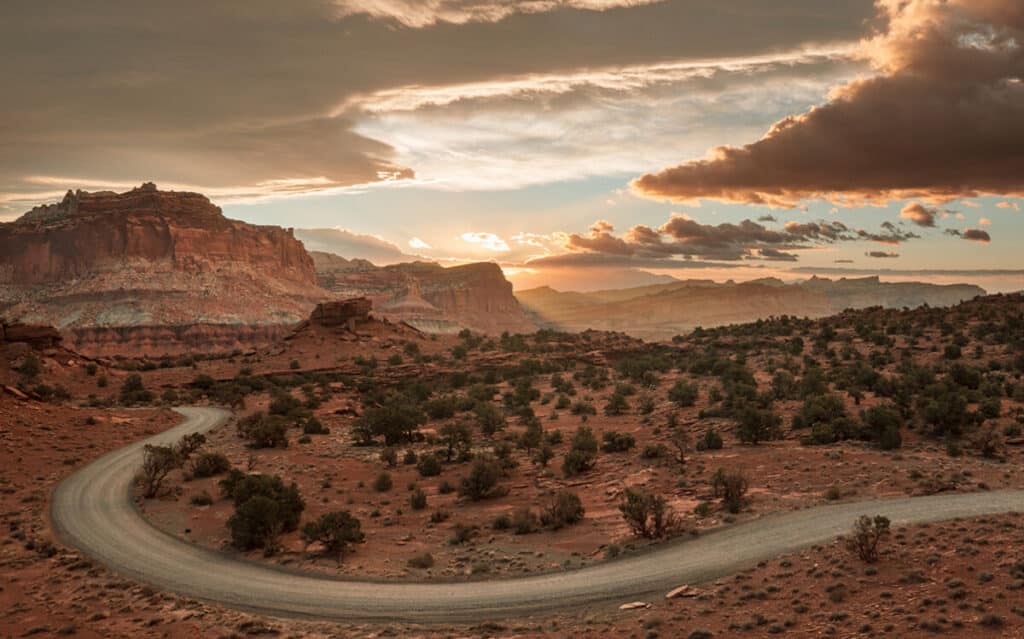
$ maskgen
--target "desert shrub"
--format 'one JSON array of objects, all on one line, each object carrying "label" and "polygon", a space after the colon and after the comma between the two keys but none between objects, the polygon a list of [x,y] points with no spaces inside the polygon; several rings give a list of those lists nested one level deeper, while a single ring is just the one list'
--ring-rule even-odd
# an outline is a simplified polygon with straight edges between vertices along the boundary
[{"label": "desert shrub", "polygon": [[279,538],[283,531],[283,523],[280,504],[272,499],[261,495],[257,495],[237,506],[234,515],[227,521],[232,535],[232,543],[238,548],[244,550],[263,548],[266,556],[276,553]]},{"label": "desert shrub", "polygon": [[388,492],[393,486],[393,481],[390,474],[386,472],[381,472],[375,479],[373,483],[373,488],[378,492]]},{"label": "desert shrub", "polygon": [[631,449],[635,446],[635,439],[633,435],[626,433],[620,433],[612,431],[603,434],[603,441],[602,450],[607,453],[620,452],[625,452]]},{"label": "desert shrub", "polygon": [[303,425],[303,433],[307,435],[324,435],[330,433],[330,429],[322,424],[318,418],[312,416],[307,419]]},{"label": "desert shrub", "polygon": [[410,507],[414,510],[424,510],[427,506],[427,494],[420,488],[416,488],[410,496]]},{"label": "desert shrub", "polygon": [[287,421],[278,415],[269,415],[260,411],[239,420],[237,424],[237,431],[240,436],[248,441],[250,447],[258,449],[265,448],[286,448],[288,444],[287,435]]},{"label": "desert shrub", "polygon": [[289,362],[289,368],[292,370],[298,370],[301,366],[300,362],[298,360],[294,359]]},{"label": "desert shrub", "polygon": [[447,480],[443,480],[440,484],[438,488],[438,492],[443,495],[452,493],[456,491],[456,487],[452,483]]},{"label": "desert shrub", "polygon": [[713,493],[715,497],[720,497],[726,509],[731,513],[738,513],[742,507],[746,494],[749,488],[749,482],[741,470],[729,471],[719,467],[712,479]]},{"label": "desert shrub", "polygon": [[517,535],[530,534],[539,531],[539,520],[537,515],[529,507],[523,507],[515,510],[511,517],[510,526]]},{"label": "desert shrub", "polygon": [[874,518],[864,515],[856,520],[851,537],[848,541],[848,547],[862,560],[869,563],[877,562],[879,558],[879,546],[881,541],[890,534],[890,520],[883,516],[875,516]]},{"label": "desert shrub", "polygon": [[40,361],[34,353],[28,353],[20,366],[15,367],[15,370],[22,375],[25,379],[30,380],[35,379],[42,371],[42,366]]},{"label": "desert shrub", "polygon": [[285,392],[277,392],[272,399],[268,408],[268,414],[273,415],[295,418],[303,416],[305,412],[301,400]]},{"label": "desert shrub", "polygon": [[351,544],[362,543],[365,537],[361,529],[361,522],[347,511],[336,511],[322,514],[316,521],[309,522],[302,528],[302,539],[306,544],[317,543],[321,544],[326,554],[334,554],[340,561],[346,548]]},{"label": "desert shrub", "polygon": [[389,467],[393,467],[397,466],[398,460],[398,455],[396,449],[392,447],[385,447],[380,454],[380,460]]},{"label": "desert shrub", "polygon": [[512,516],[507,512],[498,515],[492,520],[491,529],[501,531],[510,529],[512,526]]},{"label": "desert shrub", "polygon": [[457,411],[457,401],[455,395],[445,395],[427,401],[423,405],[424,412],[432,419],[448,419],[453,417]]},{"label": "desert shrub", "polygon": [[597,414],[596,408],[589,402],[582,400],[576,401],[578,402],[573,403],[570,410],[572,414],[584,417]]},{"label": "desert shrub", "polygon": [[450,518],[450,514],[447,510],[440,509],[431,513],[430,520],[431,523],[436,524],[446,521]]},{"label": "desert shrub", "polygon": [[192,459],[190,466],[190,474],[196,478],[202,478],[211,477],[228,471],[231,467],[230,462],[225,455],[215,452],[205,452]]},{"label": "desert shrub", "polygon": [[151,403],[154,399],[154,393],[145,389],[142,378],[139,374],[132,374],[127,377],[123,383],[120,391],[119,400],[121,404],[128,406],[138,404],[144,404]]},{"label": "desert shrub", "polygon": [[441,463],[433,453],[425,453],[420,455],[417,464],[417,470],[422,477],[431,477],[439,475],[442,471],[442,467]]},{"label": "desert shrub", "polygon": [[636,535],[646,538],[653,539],[662,538],[674,532],[678,525],[677,518],[664,497],[642,492],[626,489],[619,509],[624,519]]},{"label": "desert shrub", "polygon": [[143,487],[143,493],[145,498],[152,498],[158,495],[164,481],[169,473],[182,465],[182,458],[175,446],[166,445],[145,445],[143,455],[143,463],[138,476],[138,481]]},{"label": "desert shrub", "polygon": [[476,422],[482,433],[488,436],[493,436],[496,432],[505,429],[507,420],[504,412],[497,406],[489,401],[479,401],[474,405],[473,412]]},{"label": "desert shrub", "polygon": [[520,435],[518,439],[518,445],[529,452],[539,448],[542,444],[544,440],[544,432],[540,420],[535,418],[529,421],[525,430]]},{"label": "desert shrub", "polygon": [[278,476],[240,474],[242,477],[228,478],[233,480],[232,497],[235,503],[235,513],[228,521],[233,545],[243,550],[262,548],[267,556],[276,552],[280,534],[297,529],[301,513],[305,506],[294,483],[286,487]]},{"label": "desert shrub", "polygon": [[698,451],[713,450],[719,450],[723,448],[723,440],[720,434],[713,428],[709,428],[697,442],[696,447]]},{"label": "desert shrub", "polygon": [[460,461],[468,459],[472,443],[472,433],[468,424],[461,422],[454,422],[443,425],[438,431],[445,448],[446,461],[451,462],[456,456]]},{"label": "desert shrub", "polygon": [[462,545],[472,540],[477,534],[479,530],[477,526],[458,523],[453,528],[453,533],[448,542],[452,545]]},{"label": "desert shrub", "polygon": [[197,506],[207,506],[213,504],[213,497],[206,491],[204,490],[200,493],[192,496],[190,500],[190,504]]},{"label": "desert shrub", "polygon": [[407,398],[400,396],[391,396],[381,406],[373,406],[366,408],[355,424],[353,431],[358,441],[363,444],[370,444],[378,437],[383,437],[386,445],[390,446],[412,440],[419,426],[425,421],[426,417],[415,404],[410,403]]},{"label": "desert shrub", "polygon": [[430,553],[426,552],[415,556],[407,560],[407,565],[412,568],[419,569],[430,569],[434,564],[434,558]]},{"label": "desert shrub", "polygon": [[475,460],[468,475],[462,477],[460,481],[459,494],[474,501],[498,497],[507,494],[507,489],[497,486],[503,471],[501,465],[495,460],[481,457]]},{"label": "desert shrub", "polygon": [[604,408],[605,415],[610,416],[618,416],[623,414],[629,410],[630,408],[629,402],[626,396],[618,392],[614,392],[609,398]]},{"label": "desert shrub", "polygon": [[667,448],[661,444],[646,444],[640,453],[640,457],[647,460],[660,459],[667,455]]},{"label": "desert shrub", "polygon": [[782,436],[781,428],[782,418],[768,409],[760,409],[748,404],[740,408],[737,413],[738,421],[738,435],[741,441],[745,443],[756,445],[762,441],[777,439]]},{"label": "desert shrub", "polygon": [[562,490],[556,493],[549,498],[543,506],[540,516],[540,523],[550,529],[557,530],[576,523],[582,520],[585,514],[585,510],[579,497],[574,493]]},{"label": "desert shrub", "polygon": [[683,380],[679,380],[668,390],[668,399],[680,407],[691,407],[695,405],[699,395],[698,387],[694,384],[690,384]]},{"label": "desert shrub", "polygon": [[411,449],[407,449],[403,455],[403,464],[408,465],[413,465],[417,463],[418,457],[415,451]]},{"label": "desert shrub", "polygon": [[878,445],[882,450],[892,450],[900,448],[902,444],[902,437],[900,433],[900,427],[902,419],[897,408],[893,406],[879,405],[870,408],[862,413],[862,419],[865,431]]}]

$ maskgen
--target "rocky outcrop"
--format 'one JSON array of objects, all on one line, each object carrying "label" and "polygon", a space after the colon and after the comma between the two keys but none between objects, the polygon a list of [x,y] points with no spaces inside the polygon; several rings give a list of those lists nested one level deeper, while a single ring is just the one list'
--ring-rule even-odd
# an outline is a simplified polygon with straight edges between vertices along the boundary
[{"label": "rocky outcrop", "polygon": [[31,325],[19,323],[8,323],[0,318],[0,346],[7,344],[21,343],[26,344],[35,349],[44,349],[59,346],[63,338],[59,331],[50,326],[42,325]]},{"label": "rocky outcrop", "polygon": [[207,353],[229,352],[239,350],[245,351],[275,343],[289,334],[294,325],[290,323],[276,324],[220,324],[200,323],[183,325],[143,326],[115,326],[75,327],[67,329],[64,334],[66,344],[77,352],[86,353],[93,357],[131,356],[143,354],[151,356],[177,355],[200,352]]},{"label": "rocky outcrop", "polygon": [[451,333],[466,328],[479,332],[495,334],[503,332],[531,332],[536,328],[521,308],[499,266],[492,263],[478,263],[446,268],[434,263],[414,262],[378,267],[364,260],[348,260],[329,253],[312,252],[318,280],[321,286],[342,297],[365,296],[373,301],[374,315],[394,321],[402,321],[427,332]]},{"label": "rocky outcrop", "polygon": [[517,297],[539,325],[562,330],[580,331],[588,328],[619,331],[645,339],[667,339],[700,326],[708,328],[784,315],[818,318],[836,314],[846,309],[879,306],[890,308],[915,307],[925,304],[933,306],[950,306],[986,293],[983,289],[970,285],[945,286],[920,283],[888,283],[872,278],[832,280],[817,278],[801,283],[788,284],[773,278],[740,283],[720,283],[698,280],[636,288],[585,293],[556,291],[546,287],[518,292]]},{"label": "rocky outcrop", "polygon": [[[313,261],[289,229],[270,226],[257,226],[224,217],[220,209],[199,193],[161,191],[149,183],[125,193],[70,191],[60,203],[34,208],[13,223],[0,224],[0,313],[23,322],[55,325],[61,331],[75,331],[74,344],[88,352],[93,344],[105,350],[126,334],[146,335],[156,327],[169,327],[174,336],[192,326],[197,336],[209,331],[204,326],[249,326],[288,325],[307,317],[311,309],[328,294],[317,286]],[[96,329],[118,329],[107,335]]]},{"label": "rocky outcrop", "polygon": [[345,326],[352,330],[357,323],[368,321],[370,312],[372,308],[372,303],[367,297],[359,297],[342,300],[319,303],[311,315],[309,321],[318,325],[328,327]]}]

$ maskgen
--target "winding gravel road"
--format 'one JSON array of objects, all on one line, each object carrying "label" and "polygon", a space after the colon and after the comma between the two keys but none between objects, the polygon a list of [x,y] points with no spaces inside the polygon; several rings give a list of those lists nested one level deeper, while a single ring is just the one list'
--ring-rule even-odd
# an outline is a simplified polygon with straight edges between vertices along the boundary
[{"label": "winding gravel road", "polygon": [[143,444],[172,442],[188,432],[205,432],[227,421],[229,412],[210,408],[176,408],[186,419],[180,426],[107,455],[76,472],[57,487],[52,498],[51,519],[61,539],[124,576],[189,597],[264,614],[338,620],[382,619],[432,623],[518,617],[596,603],[616,604],[660,595],[681,584],[714,580],[775,557],[835,538],[849,530],[856,516],[863,514],[885,514],[897,525],[1024,510],[1024,490],[892,499],[831,505],[770,516],[624,558],[573,571],[481,582],[428,583],[340,579],[288,571],[246,561],[192,545],[153,528],[137,511],[130,498],[130,483],[140,464]]}]

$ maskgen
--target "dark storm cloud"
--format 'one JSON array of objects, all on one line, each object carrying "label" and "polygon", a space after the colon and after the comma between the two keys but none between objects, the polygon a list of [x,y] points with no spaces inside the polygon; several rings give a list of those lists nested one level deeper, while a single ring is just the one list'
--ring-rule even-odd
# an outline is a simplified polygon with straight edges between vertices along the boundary
[{"label": "dark storm cloud", "polygon": [[865,256],[873,258],[898,258],[899,254],[894,252],[874,251],[865,252]]},{"label": "dark storm cloud", "polygon": [[991,243],[991,236],[987,231],[980,229],[973,229],[969,228],[963,231],[960,231],[956,229],[948,229],[945,231],[947,234],[967,240],[982,243]]},{"label": "dark storm cloud", "polygon": [[863,45],[881,75],[857,81],[835,90],[829,102],[804,114],[781,120],[761,140],[741,147],[719,147],[710,159],[693,161],[636,179],[634,189],[651,197],[687,201],[701,198],[789,207],[809,198],[822,198],[845,204],[915,198],[935,202],[985,193],[1019,195],[1024,188],[1024,84],[1019,80],[1024,72],[1024,5],[1018,0],[878,0],[878,7],[886,23],[883,33]]},{"label": "dark storm cloud", "polygon": [[[500,16],[456,24],[445,17],[401,20],[401,11],[422,12],[425,5],[448,11],[466,4],[474,12],[485,4],[511,7],[512,2],[347,2],[348,8],[322,0],[181,3],[102,0],[91,2],[10,0],[0,8],[0,74],[6,99],[0,103],[0,206],[69,187],[157,180],[209,189],[237,189],[245,195],[315,190],[411,175],[416,168],[399,165],[390,146],[357,134],[351,105],[361,96],[404,86],[442,86],[499,79],[518,74],[564,72],[624,65],[759,55],[809,44],[853,40],[860,36],[871,6],[868,1],[779,0],[768,7],[759,0],[676,0],[596,11],[602,0],[551,3],[525,2]],[[391,14],[371,10],[389,4]]]}]

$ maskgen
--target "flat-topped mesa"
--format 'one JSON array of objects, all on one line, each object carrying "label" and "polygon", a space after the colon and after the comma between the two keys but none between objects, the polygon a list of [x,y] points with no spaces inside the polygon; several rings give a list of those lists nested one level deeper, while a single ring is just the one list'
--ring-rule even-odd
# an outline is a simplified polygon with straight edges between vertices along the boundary
[{"label": "flat-topped mesa", "polygon": [[[57,326],[84,353],[116,343],[130,351],[132,330],[142,328],[155,335],[164,327],[173,327],[176,335],[193,326],[243,326],[242,335],[271,335],[266,326],[289,326],[308,317],[314,305],[330,296],[318,286],[312,259],[290,229],[254,225],[224,217],[222,210],[201,194],[159,190],[150,182],[124,193],[71,191],[59,203],[37,207],[12,223],[0,223],[0,312],[13,321]],[[167,344],[166,352],[204,348],[190,343]],[[220,342],[230,337],[222,330],[214,328]],[[100,332],[107,329],[117,330],[116,339]],[[256,332],[243,327],[260,327]]]},{"label": "flat-topped mesa", "polygon": [[159,190],[150,182],[124,193],[69,191],[61,202],[34,208],[13,223],[0,225],[0,280],[15,285],[31,285],[59,281],[100,271],[116,270],[130,263],[144,263],[164,270],[191,271],[240,267],[265,270],[270,277],[315,286],[316,278],[312,260],[290,230],[272,226],[257,226],[224,217],[221,210],[202,194]]},{"label": "flat-topped mesa", "polygon": [[349,331],[354,331],[357,324],[368,321],[372,305],[371,300],[365,297],[357,297],[343,300],[324,302],[317,305],[310,317],[309,323],[327,327],[345,326]]}]

